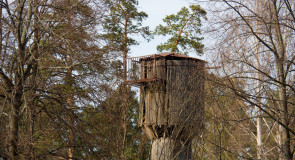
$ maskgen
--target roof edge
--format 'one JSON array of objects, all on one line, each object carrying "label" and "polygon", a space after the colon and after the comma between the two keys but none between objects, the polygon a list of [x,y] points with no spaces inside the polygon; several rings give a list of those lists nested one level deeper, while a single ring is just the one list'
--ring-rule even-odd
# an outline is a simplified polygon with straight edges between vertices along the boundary
[{"label": "roof edge", "polygon": [[201,61],[207,63],[207,61],[197,58],[193,57],[190,57],[179,53],[175,53],[167,52],[168,53],[164,53],[154,54],[148,55],[136,57],[130,57],[127,59],[135,59],[133,58],[146,59],[150,58],[152,59],[156,57],[156,58],[161,57],[173,57],[184,58],[196,60]]}]

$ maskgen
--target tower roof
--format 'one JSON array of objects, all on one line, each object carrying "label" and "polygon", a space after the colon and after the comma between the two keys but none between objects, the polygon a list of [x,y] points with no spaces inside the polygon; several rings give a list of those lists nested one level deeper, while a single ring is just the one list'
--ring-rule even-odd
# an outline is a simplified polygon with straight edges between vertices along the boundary
[{"label": "tower roof", "polygon": [[130,57],[133,58],[139,58],[140,61],[147,60],[151,60],[156,58],[157,59],[165,58],[168,59],[176,59],[174,60],[183,59],[189,59],[197,61],[200,61],[206,63],[206,61],[193,57],[190,57],[182,54],[174,53],[160,53],[160,54],[144,55],[146,56],[136,57]]}]

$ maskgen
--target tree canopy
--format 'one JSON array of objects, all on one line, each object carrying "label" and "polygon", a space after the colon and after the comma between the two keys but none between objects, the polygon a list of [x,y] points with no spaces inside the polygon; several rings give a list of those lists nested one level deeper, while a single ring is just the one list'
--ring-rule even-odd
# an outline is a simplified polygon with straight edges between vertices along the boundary
[{"label": "tree canopy", "polygon": [[155,34],[158,35],[168,36],[168,41],[157,46],[157,50],[160,52],[164,51],[180,53],[187,54],[193,51],[200,55],[203,53],[203,49],[204,45],[201,43],[202,39],[201,33],[202,19],[206,19],[206,10],[202,9],[200,5],[190,5],[189,8],[184,7],[176,14],[169,15],[164,18],[163,21],[166,24],[157,26],[155,30]]}]

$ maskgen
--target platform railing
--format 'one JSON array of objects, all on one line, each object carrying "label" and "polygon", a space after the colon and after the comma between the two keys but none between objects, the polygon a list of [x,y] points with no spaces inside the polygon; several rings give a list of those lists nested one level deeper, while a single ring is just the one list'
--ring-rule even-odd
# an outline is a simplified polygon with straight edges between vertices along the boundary
[{"label": "platform railing", "polygon": [[[156,63],[157,55],[155,53],[154,55],[135,57],[133,57],[127,58],[127,79],[126,83],[129,84],[133,85],[137,85],[141,83],[147,82],[154,81],[157,79],[157,67]],[[151,70],[152,74],[150,73],[149,72],[148,77],[146,74],[148,69]]]}]

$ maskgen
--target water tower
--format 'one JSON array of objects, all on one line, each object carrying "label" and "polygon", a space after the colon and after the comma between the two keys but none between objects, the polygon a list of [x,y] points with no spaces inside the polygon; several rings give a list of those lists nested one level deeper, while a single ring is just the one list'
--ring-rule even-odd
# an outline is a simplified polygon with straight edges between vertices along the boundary
[{"label": "water tower", "polygon": [[202,128],[204,104],[204,84],[205,76],[204,67],[206,62],[202,60],[178,54],[170,53],[159,54],[129,58],[127,62],[128,72],[128,83],[136,85],[140,87],[140,101],[139,126],[142,130],[152,142],[151,160],[170,160],[174,159],[181,160],[186,160],[191,159],[191,142],[198,134]]}]

